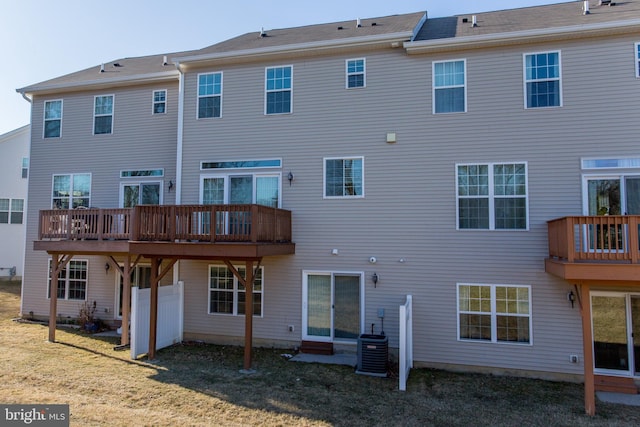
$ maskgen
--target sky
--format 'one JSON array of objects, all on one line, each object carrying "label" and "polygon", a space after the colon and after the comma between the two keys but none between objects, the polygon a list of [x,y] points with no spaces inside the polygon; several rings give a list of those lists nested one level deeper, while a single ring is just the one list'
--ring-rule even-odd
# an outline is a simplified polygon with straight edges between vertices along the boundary
[{"label": "sky", "polygon": [[440,17],[563,2],[559,0],[332,0],[315,1],[293,0],[237,0],[233,1],[191,0],[112,0],[101,2],[86,0],[0,0],[0,44],[5,66],[0,72],[0,135],[30,123],[30,104],[15,90],[40,82],[121,58],[141,56],[202,48],[248,32],[334,22],[360,18],[369,18],[422,11],[427,11],[429,17]]}]

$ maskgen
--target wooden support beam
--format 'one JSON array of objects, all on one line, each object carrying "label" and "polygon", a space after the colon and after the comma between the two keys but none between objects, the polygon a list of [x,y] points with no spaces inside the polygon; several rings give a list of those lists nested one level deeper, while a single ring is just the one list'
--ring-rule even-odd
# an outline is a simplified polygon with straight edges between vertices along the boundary
[{"label": "wooden support beam", "polygon": [[158,297],[158,273],[160,262],[158,258],[151,258],[151,277],[150,308],[149,337],[148,360],[155,360],[156,345],[157,323]]},{"label": "wooden support beam", "polygon": [[73,256],[72,254],[61,255],[57,253],[52,254],[51,281],[49,293],[50,293],[49,332],[48,337],[48,342],[55,342],[56,327],[57,319],[57,301],[58,279],[59,274],[66,266]]},{"label": "wooden support beam", "polygon": [[595,416],[595,387],[593,355],[592,347],[593,345],[593,338],[591,316],[590,291],[589,284],[582,283],[580,286],[579,300],[581,309],[583,336],[584,387],[585,389],[585,411],[587,415]]},{"label": "wooden support beam", "polygon": [[131,303],[131,271],[132,267],[131,262],[131,255],[127,254],[125,258],[123,273],[122,278],[123,282],[122,301],[122,312],[121,335],[121,345],[125,345],[129,344],[129,327]]},{"label": "wooden support beam", "polygon": [[246,260],[245,297],[245,337],[244,360],[244,365],[243,367],[245,371],[250,371],[252,363],[252,335],[253,313],[253,284],[254,278],[253,261]]}]

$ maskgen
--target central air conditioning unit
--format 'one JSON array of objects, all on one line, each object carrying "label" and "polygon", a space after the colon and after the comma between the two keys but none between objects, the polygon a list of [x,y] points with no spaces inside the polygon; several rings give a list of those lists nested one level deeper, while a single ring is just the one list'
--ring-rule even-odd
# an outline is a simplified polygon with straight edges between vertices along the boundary
[{"label": "central air conditioning unit", "polygon": [[356,373],[366,375],[382,377],[387,377],[388,359],[388,337],[384,335],[363,334],[358,338],[357,347],[357,366]]}]

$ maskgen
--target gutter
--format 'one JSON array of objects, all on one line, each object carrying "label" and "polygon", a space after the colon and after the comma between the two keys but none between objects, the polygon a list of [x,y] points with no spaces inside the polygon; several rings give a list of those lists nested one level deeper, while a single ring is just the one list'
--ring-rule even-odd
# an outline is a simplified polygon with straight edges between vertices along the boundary
[{"label": "gutter", "polygon": [[319,52],[341,49],[381,45],[384,46],[407,41],[413,37],[414,31],[406,31],[402,32],[371,36],[364,36],[326,41],[327,40],[320,41],[252,49],[238,50],[223,52],[218,52],[200,55],[172,58],[172,62],[179,62],[185,67],[189,65],[223,60],[260,59],[274,55]]},{"label": "gutter", "polygon": [[114,85],[133,85],[141,83],[147,83],[170,80],[174,80],[180,75],[174,71],[165,71],[156,73],[138,74],[129,76],[108,78],[77,82],[62,83],[38,86],[40,85],[31,86],[18,89],[16,91],[25,97],[25,94],[44,94],[57,92],[63,89],[79,91],[79,90],[105,88]]},{"label": "gutter", "polygon": [[430,40],[407,42],[403,45],[409,55],[433,52],[473,49],[527,43],[556,40],[566,40],[600,36],[631,33],[640,31],[640,19],[610,22],[554,28],[550,28],[489,34]]}]

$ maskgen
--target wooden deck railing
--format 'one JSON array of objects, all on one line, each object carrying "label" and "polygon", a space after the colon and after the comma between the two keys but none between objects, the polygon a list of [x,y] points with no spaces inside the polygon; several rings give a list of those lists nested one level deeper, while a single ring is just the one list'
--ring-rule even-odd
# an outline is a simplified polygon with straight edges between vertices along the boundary
[{"label": "wooden deck railing", "polygon": [[638,263],[640,259],[639,232],[640,216],[635,215],[615,216],[575,216],[565,217],[548,221],[549,257],[572,262],[597,261],[628,263]]},{"label": "wooden deck railing", "polygon": [[292,242],[291,211],[253,204],[252,205],[165,205],[161,206],[143,205],[128,209],[98,209],[46,210],[40,212],[39,239],[98,240],[164,241],[244,242]]}]

